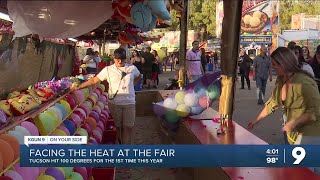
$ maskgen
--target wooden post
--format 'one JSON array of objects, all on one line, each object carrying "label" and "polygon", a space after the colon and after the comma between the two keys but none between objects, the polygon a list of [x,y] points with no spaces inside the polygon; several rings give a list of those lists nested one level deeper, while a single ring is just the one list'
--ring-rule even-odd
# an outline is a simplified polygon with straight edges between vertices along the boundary
[{"label": "wooden post", "polygon": [[182,5],[183,8],[181,13],[180,24],[180,41],[179,62],[180,66],[179,73],[179,86],[181,90],[186,84],[186,55],[187,45],[188,27],[188,14],[189,4],[189,0],[183,0]]},{"label": "wooden post", "polygon": [[221,128],[233,129],[232,123],[232,119],[234,98],[235,82],[237,74],[237,65],[239,48],[240,25],[242,14],[242,6],[243,0],[224,0],[224,17],[222,25],[222,29],[221,56],[222,82],[222,87],[220,99],[219,104],[219,109],[221,116]]}]

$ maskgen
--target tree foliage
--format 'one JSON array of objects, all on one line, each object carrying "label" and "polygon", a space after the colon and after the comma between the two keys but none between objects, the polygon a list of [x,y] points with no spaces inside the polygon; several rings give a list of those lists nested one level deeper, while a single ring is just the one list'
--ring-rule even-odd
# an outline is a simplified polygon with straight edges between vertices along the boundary
[{"label": "tree foliage", "polygon": [[[210,35],[213,36],[215,35],[216,21],[216,1],[214,0],[193,0],[189,2],[189,10],[188,29],[191,30],[200,31],[204,30],[205,34],[206,32]],[[173,10],[170,11],[172,17],[171,22],[171,26],[167,29],[172,31],[179,30],[180,28],[180,19],[177,17],[179,16],[177,11]]]},{"label": "tree foliage", "polygon": [[305,15],[320,15],[320,1],[316,0],[301,0],[297,1],[287,0],[282,0],[280,1],[279,12],[279,25],[281,30],[286,30],[291,29],[291,19],[292,15],[301,13],[305,13]]}]

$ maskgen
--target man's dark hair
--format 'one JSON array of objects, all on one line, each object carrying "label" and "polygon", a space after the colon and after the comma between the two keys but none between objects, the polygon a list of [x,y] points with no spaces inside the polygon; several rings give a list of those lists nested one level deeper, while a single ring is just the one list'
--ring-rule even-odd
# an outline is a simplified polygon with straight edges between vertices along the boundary
[{"label": "man's dark hair", "polygon": [[145,48],[150,52],[151,51],[151,47],[148,46],[148,47]]},{"label": "man's dark hair", "polygon": [[122,59],[120,60],[126,59],[126,50],[122,48],[119,48],[115,50],[114,53],[114,57],[117,59]]},{"label": "man's dark hair", "polygon": [[192,45],[196,44],[194,43],[198,43],[200,42],[196,40],[192,42]]},{"label": "man's dark hair", "polygon": [[287,48],[288,48],[292,50],[294,50],[296,43],[294,41],[290,41],[287,46]]}]

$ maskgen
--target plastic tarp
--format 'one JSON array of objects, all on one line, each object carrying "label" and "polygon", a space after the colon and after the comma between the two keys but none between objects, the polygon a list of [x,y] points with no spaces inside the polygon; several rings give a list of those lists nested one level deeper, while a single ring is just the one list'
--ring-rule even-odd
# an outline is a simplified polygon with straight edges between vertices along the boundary
[{"label": "plastic tarp", "polygon": [[113,13],[112,6],[112,1],[8,1],[7,4],[9,15],[13,22],[13,29],[15,33],[15,37],[22,37],[31,34],[37,34],[42,38],[68,38],[77,37],[93,30],[98,27],[111,17]]}]

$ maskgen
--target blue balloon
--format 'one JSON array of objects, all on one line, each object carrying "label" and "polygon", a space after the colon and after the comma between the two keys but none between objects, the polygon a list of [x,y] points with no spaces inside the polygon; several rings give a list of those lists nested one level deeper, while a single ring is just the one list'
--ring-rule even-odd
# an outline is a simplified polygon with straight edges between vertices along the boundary
[{"label": "blue balloon", "polygon": [[63,117],[64,120],[67,116],[67,111],[63,105],[59,103],[56,103],[55,106],[59,108],[61,110]]},{"label": "blue balloon", "polygon": [[201,114],[204,110],[205,109],[200,106],[193,106],[195,107],[191,107],[191,113],[192,115],[196,115]]},{"label": "blue balloon", "polygon": [[71,120],[65,120],[64,123],[65,127],[69,130],[70,134],[70,135],[74,135],[75,131],[76,131],[76,127],[75,123]]}]

